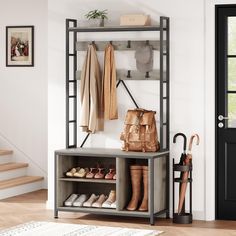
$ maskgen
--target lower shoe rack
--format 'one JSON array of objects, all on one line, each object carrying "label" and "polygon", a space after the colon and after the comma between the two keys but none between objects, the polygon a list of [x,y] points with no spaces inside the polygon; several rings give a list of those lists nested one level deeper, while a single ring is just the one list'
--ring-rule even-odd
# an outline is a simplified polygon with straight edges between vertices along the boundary
[{"label": "lower shoe rack", "polygon": [[[91,214],[98,214],[149,218],[152,225],[153,225],[156,217],[165,214],[168,219],[169,217],[169,151],[152,153],[130,152],[125,152],[118,149],[82,148],[74,148],[55,151],[55,196],[54,217],[58,219],[58,212],[62,211],[71,212],[81,212]],[[80,196],[83,194],[89,196],[93,194],[97,196],[104,194],[108,197],[110,192],[115,192],[116,200],[114,208],[99,207],[71,206],[66,206],[65,201],[73,194]],[[74,167],[79,167],[83,168],[96,166],[97,165],[103,166],[104,170],[109,170],[110,166],[114,168],[116,172],[116,179],[107,179],[83,178],[69,177],[65,174]],[[138,177],[140,185],[138,201],[134,203],[135,207],[131,210],[126,208],[129,204],[133,195],[136,190],[133,182],[136,177],[132,171],[133,166],[143,168],[147,171],[147,178]],[[140,206],[142,201],[145,196],[147,196],[147,209],[143,210]]]}]

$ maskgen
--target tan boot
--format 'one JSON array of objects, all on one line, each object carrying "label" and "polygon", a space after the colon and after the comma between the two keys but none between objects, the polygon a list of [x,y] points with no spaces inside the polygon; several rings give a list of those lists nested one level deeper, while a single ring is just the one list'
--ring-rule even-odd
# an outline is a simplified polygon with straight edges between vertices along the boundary
[{"label": "tan boot", "polygon": [[131,200],[128,205],[126,209],[132,211],[136,210],[138,206],[138,203],[141,197],[141,184],[142,170],[142,166],[132,165],[134,166],[130,166],[131,181],[132,185],[132,196]]},{"label": "tan boot", "polygon": [[143,198],[142,202],[138,210],[141,211],[148,211],[148,166],[144,166],[142,167],[143,181],[143,192],[144,190]]}]

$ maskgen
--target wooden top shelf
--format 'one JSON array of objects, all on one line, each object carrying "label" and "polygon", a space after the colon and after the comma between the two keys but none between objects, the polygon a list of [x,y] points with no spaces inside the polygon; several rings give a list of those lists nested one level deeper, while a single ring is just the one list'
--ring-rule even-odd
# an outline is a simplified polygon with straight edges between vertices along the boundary
[{"label": "wooden top shelf", "polygon": [[170,153],[168,152],[170,151],[158,152],[126,152],[119,149],[103,148],[71,148],[69,149],[64,149],[55,151],[55,154],[59,155],[72,156],[80,156],[107,157],[111,157],[130,158],[134,158],[147,159],[161,157],[165,156]]}]

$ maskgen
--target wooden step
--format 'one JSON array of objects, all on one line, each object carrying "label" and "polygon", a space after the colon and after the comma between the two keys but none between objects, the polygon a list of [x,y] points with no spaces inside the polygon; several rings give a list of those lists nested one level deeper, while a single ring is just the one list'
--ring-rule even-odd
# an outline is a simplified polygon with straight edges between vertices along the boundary
[{"label": "wooden step", "polygon": [[41,181],[45,178],[38,176],[22,176],[24,177],[20,177],[12,179],[0,181],[0,189],[2,189],[11,188],[17,186],[31,183],[39,181]]},{"label": "wooden step", "polygon": [[0,149],[0,156],[9,155],[13,154],[13,151],[11,150],[4,150]]},{"label": "wooden step", "polygon": [[12,170],[23,168],[28,167],[28,163],[21,163],[9,162],[11,163],[0,164],[0,172],[2,172]]}]

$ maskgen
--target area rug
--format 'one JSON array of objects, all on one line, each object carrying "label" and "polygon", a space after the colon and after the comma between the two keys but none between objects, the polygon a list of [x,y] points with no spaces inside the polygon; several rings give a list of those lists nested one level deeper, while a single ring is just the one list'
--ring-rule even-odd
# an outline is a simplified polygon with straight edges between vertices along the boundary
[{"label": "area rug", "polygon": [[70,224],[63,223],[45,222],[37,222],[34,221],[23,224],[7,229],[0,231],[0,236],[99,236],[155,236],[163,233],[162,231],[152,230],[148,230],[128,228],[114,227],[98,226],[92,225]]}]

